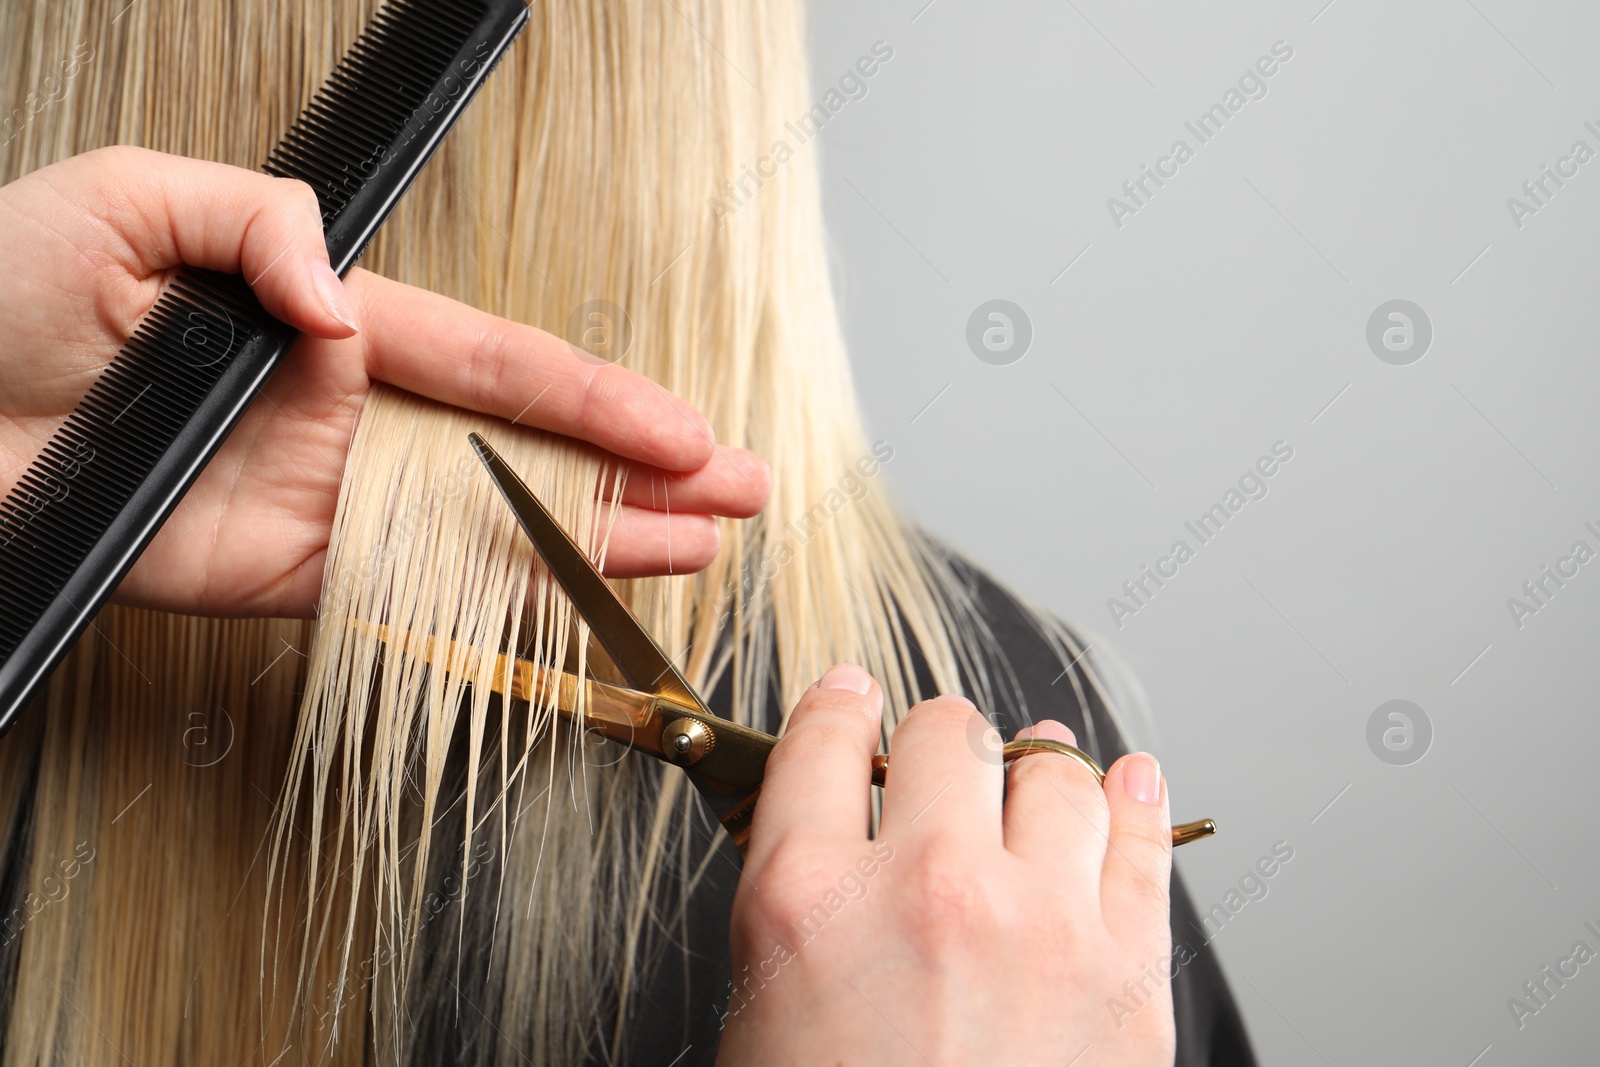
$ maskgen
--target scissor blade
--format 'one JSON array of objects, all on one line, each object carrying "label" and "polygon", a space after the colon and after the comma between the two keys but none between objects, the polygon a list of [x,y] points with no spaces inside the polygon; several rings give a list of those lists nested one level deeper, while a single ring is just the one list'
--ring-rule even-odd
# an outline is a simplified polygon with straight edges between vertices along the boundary
[{"label": "scissor blade", "polygon": [[480,435],[471,432],[468,439],[535,548],[631,688],[664,698],[711,715],[710,711],[583,552],[513,470]]}]

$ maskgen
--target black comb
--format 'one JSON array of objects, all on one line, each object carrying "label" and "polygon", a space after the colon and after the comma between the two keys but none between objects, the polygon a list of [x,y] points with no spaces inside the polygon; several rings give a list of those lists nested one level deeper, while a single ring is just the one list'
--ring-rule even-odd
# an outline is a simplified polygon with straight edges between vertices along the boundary
[{"label": "black comb", "polygon": [[[222,442],[298,335],[264,312],[241,276],[184,269],[0,506],[0,733],[9,728],[31,695],[90,622]],[[376,15],[267,160],[266,173],[307,181],[319,198],[331,264],[341,276],[348,271],[529,17],[525,0],[390,0]]]}]

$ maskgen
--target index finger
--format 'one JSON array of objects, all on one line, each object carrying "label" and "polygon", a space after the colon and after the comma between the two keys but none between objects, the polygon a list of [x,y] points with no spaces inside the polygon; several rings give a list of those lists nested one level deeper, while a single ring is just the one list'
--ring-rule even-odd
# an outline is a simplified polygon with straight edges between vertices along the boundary
[{"label": "index finger", "polygon": [[868,830],[872,756],[878,747],[882,720],[882,690],[862,667],[842,663],[830,669],[817,684],[804,692],[791,716],[787,730],[770,755],[753,819],[747,866],[755,870],[785,837],[796,833],[865,842]]},{"label": "index finger", "polygon": [[587,441],[618,455],[675,471],[697,470],[713,457],[715,438],[708,421],[692,406],[644,376],[617,365],[580,359],[566,342],[545,331],[494,316],[448,298],[356,269],[345,280],[360,308],[368,376],[443,402]]}]

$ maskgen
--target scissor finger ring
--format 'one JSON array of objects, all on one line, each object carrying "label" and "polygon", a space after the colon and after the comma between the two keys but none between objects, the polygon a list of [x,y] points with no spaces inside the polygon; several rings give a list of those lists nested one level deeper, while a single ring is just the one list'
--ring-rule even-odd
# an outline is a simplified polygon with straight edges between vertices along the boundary
[{"label": "scissor finger ring", "polygon": [[[1100,784],[1104,783],[1105,773],[1093,758],[1076,747],[1042,737],[1008,741],[1002,748],[1003,759],[1008,764],[1027,755],[1039,753],[1057,754],[1074,760],[1089,770]],[[1211,836],[1216,833],[1216,823],[1210,819],[1203,819],[1198,821],[1172,826],[1172,838],[1174,846]]]},{"label": "scissor finger ring", "polygon": [[1062,742],[1043,738],[1029,738],[1010,741],[1003,746],[1002,753],[1004,761],[1009,764],[1029,754],[1044,752],[1062,755],[1076,761],[1090,771],[1099,783],[1104,784],[1105,773],[1095,760],[1082,750]]}]

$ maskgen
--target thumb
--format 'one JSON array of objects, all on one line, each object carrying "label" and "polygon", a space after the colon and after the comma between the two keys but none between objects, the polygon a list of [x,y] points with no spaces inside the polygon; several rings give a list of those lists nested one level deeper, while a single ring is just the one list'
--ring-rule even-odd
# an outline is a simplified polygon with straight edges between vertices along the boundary
[{"label": "thumb", "polygon": [[145,276],[181,264],[242,274],[267,312],[303,332],[327,338],[349,337],[358,330],[353,302],[329,264],[318,201],[309,185],[231,166],[125,146],[99,149],[54,165],[63,169],[50,184],[60,194],[112,228],[126,243],[131,269]]}]

